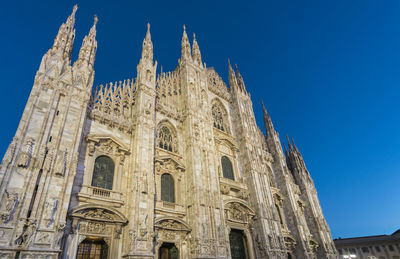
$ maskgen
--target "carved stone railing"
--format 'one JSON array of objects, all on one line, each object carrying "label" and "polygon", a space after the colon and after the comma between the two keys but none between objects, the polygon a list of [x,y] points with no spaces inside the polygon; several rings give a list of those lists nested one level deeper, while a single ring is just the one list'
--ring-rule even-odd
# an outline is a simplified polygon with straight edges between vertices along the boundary
[{"label": "carved stone railing", "polygon": [[123,199],[123,194],[120,192],[115,191],[97,187],[85,185],[83,185],[81,190],[78,195],[78,199],[81,201],[85,201],[92,200],[102,201],[106,203],[111,203],[118,207],[124,204]]}]

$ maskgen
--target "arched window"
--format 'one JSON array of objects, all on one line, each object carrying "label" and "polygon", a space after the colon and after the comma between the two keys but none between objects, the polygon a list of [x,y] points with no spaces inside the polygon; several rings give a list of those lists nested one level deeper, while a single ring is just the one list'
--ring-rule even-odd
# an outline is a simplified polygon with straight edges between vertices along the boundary
[{"label": "arched window", "polygon": [[175,201],[174,180],[170,174],[168,174],[166,173],[161,176],[161,200],[173,203],[175,202]]},{"label": "arched window", "polygon": [[234,176],[232,164],[229,158],[225,156],[222,156],[221,160],[223,175],[223,177],[229,179],[234,180]]},{"label": "arched window", "polygon": [[227,131],[226,130],[224,126],[224,121],[223,114],[219,105],[215,104],[213,104],[212,109],[213,122],[213,126],[218,129],[223,131]]},{"label": "arched window", "polygon": [[173,152],[175,152],[173,142],[173,138],[170,129],[166,126],[161,126],[158,130],[157,135],[158,143],[158,147]]},{"label": "arched window", "polygon": [[98,187],[106,189],[112,190],[114,174],[114,163],[112,159],[110,157],[106,156],[98,156],[95,161],[93,174],[92,181],[92,186]]}]

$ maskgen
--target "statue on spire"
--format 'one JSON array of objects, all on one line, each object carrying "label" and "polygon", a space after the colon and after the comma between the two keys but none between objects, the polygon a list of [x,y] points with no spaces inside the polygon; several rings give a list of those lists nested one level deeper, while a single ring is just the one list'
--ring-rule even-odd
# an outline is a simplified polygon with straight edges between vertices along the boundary
[{"label": "statue on spire", "polygon": [[181,60],[191,59],[191,52],[189,40],[187,35],[185,25],[183,25],[183,30],[184,28],[182,40],[181,53]]},{"label": "statue on spire", "polygon": [[198,43],[197,42],[195,33],[193,33],[193,38],[192,55],[193,61],[198,65],[202,66],[201,55],[201,54]]}]

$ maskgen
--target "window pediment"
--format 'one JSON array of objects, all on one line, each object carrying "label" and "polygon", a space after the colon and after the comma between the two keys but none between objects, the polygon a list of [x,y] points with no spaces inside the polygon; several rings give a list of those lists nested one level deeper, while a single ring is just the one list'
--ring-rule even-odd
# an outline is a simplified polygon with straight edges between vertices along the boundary
[{"label": "window pediment", "polygon": [[71,216],[77,218],[81,218],[87,220],[101,221],[111,223],[115,223],[126,224],[128,221],[126,217],[123,214],[116,210],[108,207],[95,204],[88,204],[86,205],[78,206],[71,212]]},{"label": "window pediment", "polygon": [[89,134],[86,138],[86,140],[88,144],[88,151],[90,156],[94,154],[94,152],[96,149],[100,151],[105,154],[114,155],[120,155],[122,159],[121,160],[122,163],[124,160],[125,155],[126,155],[130,154],[129,149],[128,147],[115,137],[110,135],[95,135]]},{"label": "window pediment", "polygon": [[185,171],[185,167],[179,162],[175,159],[170,157],[159,157],[161,158],[157,158],[155,162],[156,171],[159,172],[162,170],[171,172],[172,171],[183,172]]},{"label": "window pediment", "polygon": [[[233,137],[231,137],[223,136],[221,133],[219,136],[215,138],[215,142],[217,145],[224,146],[233,151],[233,152],[237,152],[239,149],[237,145],[235,143]],[[226,135],[225,133],[224,135]]]},{"label": "window pediment", "polygon": [[184,221],[181,219],[175,217],[166,216],[155,220],[155,227],[158,228],[168,230],[179,231],[190,232],[191,230],[190,226]]}]

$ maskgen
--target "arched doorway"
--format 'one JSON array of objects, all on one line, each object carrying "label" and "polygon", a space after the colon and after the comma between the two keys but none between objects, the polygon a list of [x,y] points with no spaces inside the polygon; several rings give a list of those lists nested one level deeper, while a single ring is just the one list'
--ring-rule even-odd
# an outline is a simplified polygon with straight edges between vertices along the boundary
[{"label": "arched doorway", "polygon": [[179,252],[177,248],[174,243],[163,243],[160,248],[159,251],[159,259],[179,259]]},{"label": "arched doorway", "polygon": [[247,253],[246,240],[242,230],[238,230],[232,229],[229,236],[230,243],[231,257],[233,259],[246,259],[248,258]]},{"label": "arched doorway", "polygon": [[108,247],[104,240],[94,239],[85,239],[84,241],[79,244],[77,254],[77,259],[107,259],[108,257]]}]

